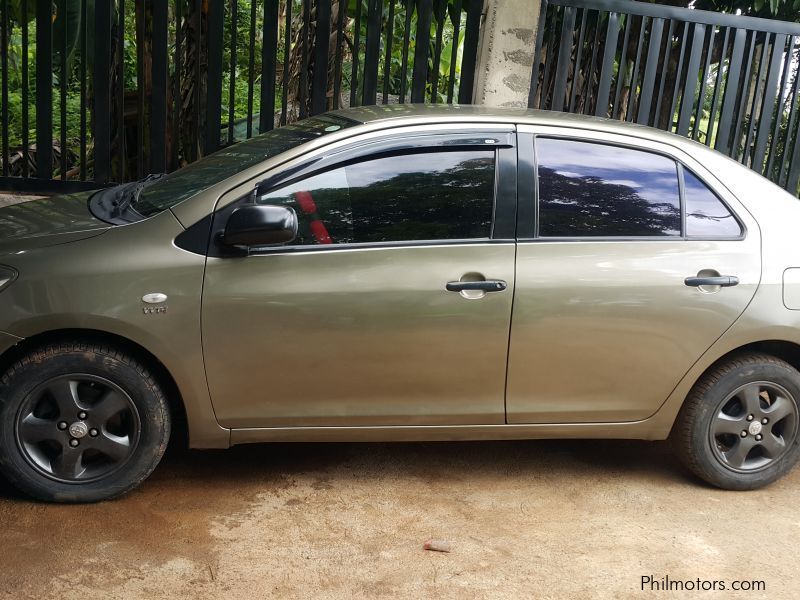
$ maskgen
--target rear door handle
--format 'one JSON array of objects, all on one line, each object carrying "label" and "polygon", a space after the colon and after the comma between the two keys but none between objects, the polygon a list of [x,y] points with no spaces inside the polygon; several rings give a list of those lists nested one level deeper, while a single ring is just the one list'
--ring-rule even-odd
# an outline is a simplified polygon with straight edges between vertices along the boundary
[{"label": "rear door handle", "polygon": [[455,292],[470,291],[499,292],[507,289],[507,283],[502,280],[487,280],[483,281],[453,281],[446,284],[447,291]]},{"label": "rear door handle", "polygon": [[685,280],[685,285],[693,287],[706,286],[711,286],[730,287],[738,285],[739,281],[738,277],[734,276],[718,276],[702,277],[697,276],[693,277],[687,277]]}]

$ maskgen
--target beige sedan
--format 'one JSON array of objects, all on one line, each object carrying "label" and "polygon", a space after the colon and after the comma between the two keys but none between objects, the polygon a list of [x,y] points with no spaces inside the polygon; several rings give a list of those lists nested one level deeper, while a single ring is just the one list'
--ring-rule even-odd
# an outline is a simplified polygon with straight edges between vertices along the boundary
[{"label": "beige sedan", "polygon": [[72,502],[113,498],[135,487],[156,468],[175,425],[188,428],[191,447],[208,448],[269,441],[476,440],[542,438],[670,438],[684,464],[704,481],[727,489],[752,489],[771,483],[791,469],[799,457],[798,404],[800,397],[800,202],[739,164],[697,143],[649,128],[598,119],[531,111],[495,111],[472,107],[391,106],[355,109],[318,116],[232,146],[177,172],[97,192],[33,202],[0,210],[0,468],[9,480],[36,498]]}]

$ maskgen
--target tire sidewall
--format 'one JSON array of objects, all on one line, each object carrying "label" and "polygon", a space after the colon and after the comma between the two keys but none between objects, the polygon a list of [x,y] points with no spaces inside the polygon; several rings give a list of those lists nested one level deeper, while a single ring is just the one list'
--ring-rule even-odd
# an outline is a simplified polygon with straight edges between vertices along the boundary
[{"label": "tire sidewall", "polygon": [[[11,481],[25,492],[39,499],[63,502],[90,502],[116,497],[134,487],[152,472],[165,451],[170,431],[169,412],[161,389],[145,369],[121,353],[90,347],[80,349],[70,348],[52,348],[32,355],[14,367],[0,381],[0,468]],[[120,468],[99,480],[83,483],[67,483],[54,480],[39,471],[27,461],[17,441],[16,428],[19,411],[31,393],[43,382],[55,377],[79,374],[93,375],[112,381],[129,395],[139,415],[140,429],[138,444],[132,455]]]},{"label": "tire sidewall", "polygon": [[797,411],[797,404],[800,399],[800,378],[797,371],[788,365],[772,362],[758,362],[754,361],[727,372],[707,390],[698,409],[691,434],[691,446],[699,453],[697,464],[704,472],[705,478],[726,489],[754,489],[769,484],[786,474],[797,462],[800,457],[800,427],[795,428],[795,435],[787,452],[767,467],[757,471],[749,472],[735,471],[725,466],[720,460],[712,447],[711,428],[723,401],[732,393],[743,385],[760,381],[776,383],[787,390],[791,395]]}]

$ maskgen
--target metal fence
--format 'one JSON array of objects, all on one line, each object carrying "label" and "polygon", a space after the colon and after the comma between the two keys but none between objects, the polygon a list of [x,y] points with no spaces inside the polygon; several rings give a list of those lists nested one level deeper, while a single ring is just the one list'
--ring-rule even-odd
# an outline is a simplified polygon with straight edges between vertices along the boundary
[{"label": "metal fence", "polygon": [[800,193],[800,94],[800,24],[649,4],[624,0],[543,0],[529,99],[529,107],[590,114],[645,124],[693,138],[728,155],[796,194]]},{"label": "metal fence", "polygon": [[305,116],[350,105],[402,102],[471,102],[482,0],[0,0],[0,188],[28,191],[65,191],[136,179],[150,173],[170,171],[224,146]]}]

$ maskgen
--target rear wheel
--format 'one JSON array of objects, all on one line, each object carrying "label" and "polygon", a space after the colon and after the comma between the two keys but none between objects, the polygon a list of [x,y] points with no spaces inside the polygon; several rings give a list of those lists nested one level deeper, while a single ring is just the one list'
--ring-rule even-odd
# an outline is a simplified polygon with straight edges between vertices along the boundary
[{"label": "rear wheel", "polygon": [[39,499],[63,502],[92,502],[116,497],[135,487],[153,471],[163,455],[170,435],[170,417],[164,393],[150,371],[131,356],[112,347],[93,343],[66,343],[49,345],[20,359],[0,379],[0,468],[8,479],[21,490]]},{"label": "rear wheel", "polygon": [[724,489],[740,490],[755,489],[769,484],[786,474],[800,459],[800,373],[789,364],[769,355],[746,355],[730,361],[708,372],[691,392],[680,413],[671,434],[671,442],[679,458],[694,473],[711,484]]}]

